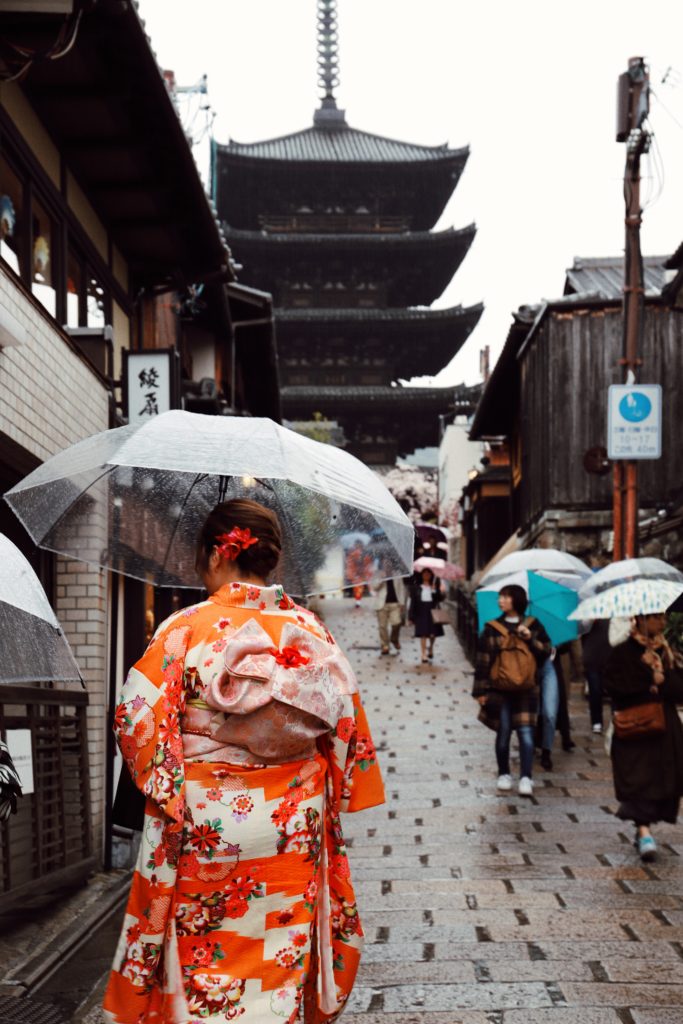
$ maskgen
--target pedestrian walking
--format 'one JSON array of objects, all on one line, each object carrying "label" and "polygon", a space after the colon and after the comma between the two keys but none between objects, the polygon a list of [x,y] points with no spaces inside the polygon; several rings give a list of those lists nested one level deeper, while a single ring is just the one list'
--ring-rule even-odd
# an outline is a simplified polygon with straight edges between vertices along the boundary
[{"label": "pedestrian walking", "polygon": [[603,685],[602,678],[606,664],[612,651],[609,641],[609,620],[595,620],[590,629],[582,638],[582,658],[588,690],[589,708],[592,731],[597,734],[603,733]]},{"label": "pedestrian walking", "polygon": [[555,671],[557,676],[559,697],[556,725],[561,738],[562,749],[567,752],[573,750],[576,745],[571,736],[571,722],[569,710],[569,705],[571,669],[569,649],[569,644],[562,644],[557,647],[554,663]]},{"label": "pedestrian walking", "polygon": [[[401,650],[400,637],[400,630],[405,618],[406,598],[406,587],[403,578],[390,578],[370,585],[370,589],[373,596],[373,604],[377,617],[382,655],[390,655],[390,642],[397,652]],[[391,573],[391,566],[383,563],[381,569],[383,573]]]},{"label": "pedestrian walking", "polygon": [[541,710],[540,717],[541,765],[545,771],[552,771],[553,767],[552,756],[552,751],[557,724],[557,720],[560,702],[560,691],[558,677],[555,666],[556,649],[552,648],[550,654],[541,664],[540,673]]},{"label": "pedestrian walking", "polygon": [[360,542],[356,542],[346,556],[345,575],[352,588],[356,608],[360,608],[362,599],[367,583],[371,576],[373,567],[373,559]]},{"label": "pedestrian walking", "polygon": [[511,790],[510,751],[512,731],[516,732],[519,746],[520,766],[519,795],[533,796],[533,780],[534,732],[539,706],[538,668],[550,657],[551,645],[548,635],[539,620],[525,616],[528,600],[524,587],[512,584],[501,588],[498,600],[501,614],[497,619],[487,622],[480,636],[476,661],[473,695],[481,706],[479,717],[484,725],[496,732],[495,750],[498,769],[497,789],[502,792]]},{"label": "pedestrian walking", "polygon": [[384,802],[384,794],[375,752],[351,667],[327,629],[268,578],[276,569],[282,546],[280,526],[275,514],[252,501],[237,499],[219,504],[208,517],[198,537],[197,565],[210,597],[173,615],[160,626],[145,654],[130,671],[114,716],[117,737],[134,782],[147,798],[142,842],[122,932],[104,1002],[105,1018],[111,1022],[215,1020],[295,1021],[304,1002],[307,1020],[325,1021],[337,1016],[352,989],[362,946],[362,934],[338,812],[355,811]]},{"label": "pedestrian walking", "polygon": [[443,595],[440,582],[429,568],[424,568],[412,582],[409,612],[409,621],[414,627],[414,636],[420,639],[421,661],[424,665],[433,659],[434,644],[436,638],[444,635],[443,625],[435,620],[433,614],[434,610],[439,608]]},{"label": "pedestrian walking", "polygon": [[604,667],[603,680],[606,692],[612,698],[614,711],[614,733],[611,745],[611,756],[616,797],[619,801],[617,817],[634,822],[636,830],[635,842],[642,860],[651,862],[656,856],[656,843],[651,833],[651,825],[661,821],[676,824],[683,787],[683,732],[676,705],[683,702],[683,660],[669,645],[664,635],[666,614],[648,614],[635,616],[629,638],[613,649]]}]

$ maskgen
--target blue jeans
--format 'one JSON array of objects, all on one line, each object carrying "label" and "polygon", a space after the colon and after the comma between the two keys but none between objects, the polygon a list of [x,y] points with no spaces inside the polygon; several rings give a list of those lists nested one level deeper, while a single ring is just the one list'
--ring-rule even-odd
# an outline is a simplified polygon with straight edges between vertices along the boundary
[{"label": "blue jeans", "polygon": [[559,707],[559,685],[556,671],[552,660],[548,657],[540,668],[541,699],[542,749],[551,750],[553,745]]},{"label": "blue jeans", "polygon": [[[500,714],[500,722],[496,738],[495,748],[499,775],[510,774],[510,746],[512,730],[512,699],[511,695],[505,695],[501,703]],[[520,775],[531,778],[533,766],[534,746],[533,728],[530,724],[516,728],[518,740],[520,759]]]},{"label": "blue jeans", "polygon": [[601,675],[598,670],[585,668],[585,674],[589,690],[589,704],[591,724],[594,725],[603,723],[603,705],[602,682]]}]

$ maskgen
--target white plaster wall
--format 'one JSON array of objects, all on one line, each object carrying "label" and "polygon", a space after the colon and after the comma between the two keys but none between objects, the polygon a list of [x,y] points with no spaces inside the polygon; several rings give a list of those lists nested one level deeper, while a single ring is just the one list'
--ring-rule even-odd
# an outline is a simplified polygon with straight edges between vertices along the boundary
[{"label": "white plaster wall", "polygon": [[469,424],[463,416],[453,424],[448,425],[444,433],[439,450],[439,505],[441,509],[447,509],[453,501],[458,501],[463,487],[468,483],[468,471],[474,467],[481,469],[479,463],[484,451],[483,443],[470,441],[468,437]]}]

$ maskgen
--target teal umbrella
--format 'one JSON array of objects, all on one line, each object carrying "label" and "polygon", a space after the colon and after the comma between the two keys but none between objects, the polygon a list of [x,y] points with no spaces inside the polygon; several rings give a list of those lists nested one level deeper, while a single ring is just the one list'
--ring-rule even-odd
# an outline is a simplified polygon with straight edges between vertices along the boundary
[{"label": "teal umbrella", "polygon": [[578,623],[567,619],[578,605],[578,596],[576,591],[569,587],[531,571],[516,573],[480,589],[476,593],[477,608],[480,633],[487,621],[500,615],[498,604],[498,592],[505,585],[516,584],[521,586],[526,590],[529,600],[527,614],[538,619],[544,627],[553,645],[557,646],[577,638],[578,634]]}]

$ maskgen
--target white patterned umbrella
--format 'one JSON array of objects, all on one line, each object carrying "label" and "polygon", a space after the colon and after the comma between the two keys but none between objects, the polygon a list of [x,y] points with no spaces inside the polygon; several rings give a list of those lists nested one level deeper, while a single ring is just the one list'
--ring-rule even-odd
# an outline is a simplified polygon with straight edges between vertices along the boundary
[{"label": "white patterned umbrella", "polygon": [[665,561],[654,557],[644,557],[619,560],[608,565],[593,574],[582,584],[579,593],[581,599],[589,597],[600,592],[608,590],[620,584],[639,579],[666,580],[683,583],[683,573]]},{"label": "white patterned umbrella", "polygon": [[638,615],[654,614],[664,612],[683,592],[683,582],[645,578],[641,578],[618,584],[585,598],[569,616],[572,620],[593,619],[610,619],[622,617],[628,618]]}]

